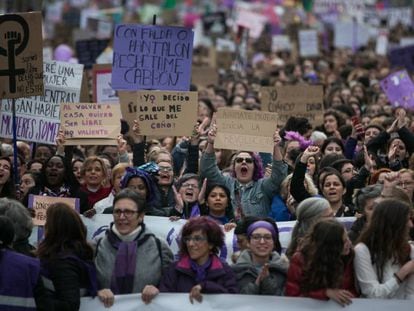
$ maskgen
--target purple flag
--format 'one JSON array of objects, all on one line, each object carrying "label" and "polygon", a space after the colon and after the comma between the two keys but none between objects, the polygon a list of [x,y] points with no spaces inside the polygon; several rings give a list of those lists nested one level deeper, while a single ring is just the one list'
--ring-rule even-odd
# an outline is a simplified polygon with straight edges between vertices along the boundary
[{"label": "purple flag", "polygon": [[143,89],[152,90],[169,90],[188,91],[190,86],[193,40],[194,35],[191,29],[180,27],[172,27],[149,25],[125,24],[120,24],[116,26],[114,33],[114,51],[112,75],[112,88],[118,90],[139,90]]},{"label": "purple flag", "polygon": [[402,70],[391,74],[384,79],[380,83],[381,87],[386,94],[392,106],[397,107],[402,107],[406,109],[414,110],[414,85],[408,74],[406,70]]}]

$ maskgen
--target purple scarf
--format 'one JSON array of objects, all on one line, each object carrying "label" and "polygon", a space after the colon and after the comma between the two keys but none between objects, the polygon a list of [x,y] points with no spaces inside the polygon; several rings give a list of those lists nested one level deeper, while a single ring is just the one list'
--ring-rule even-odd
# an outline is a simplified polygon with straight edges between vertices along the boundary
[{"label": "purple scarf", "polygon": [[108,241],[117,251],[114,267],[111,279],[111,285],[110,287],[114,294],[127,294],[132,293],[134,281],[136,265],[137,261],[137,251],[138,245],[137,241],[141,235],[145,230],[144,224],[141,224],[142,228],[141,232],[138,235],[133,241],[127,242],[120,240],[118,236],[110,229],[107,232]]},{"label": "purple scarf", "polygon": [[207,261],[207,262],[201,265],[199,265],[194,261],[190,258],[190,262],[191,268],[196,274],[196,282],[199,283],[205,280],[207,272],[211,265],[212,261],[212,259],[210,255]]}]

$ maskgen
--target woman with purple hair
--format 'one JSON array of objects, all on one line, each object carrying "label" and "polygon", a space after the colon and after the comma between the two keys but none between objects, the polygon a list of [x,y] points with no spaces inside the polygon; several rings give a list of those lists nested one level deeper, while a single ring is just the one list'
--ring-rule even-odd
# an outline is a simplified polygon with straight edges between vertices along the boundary
[{"label": "woman with purple hair", "polygon": [[278,130],[276,130],[273,136],[274,145],[272,167],[272,172],[270,177],[264,178],[262,164],[260,159],[256,153],[245,151],[238,151],[235,156],[232,165],[232,171],[231,176],[224,176],[219,169],[217,165],[214,150],[214,142],[217,130],[214,124],[208,134],[208,142],[205,152],[202,156],[200,164],[201,174],[201,178],[207,178],[208,182],[223,184],[230,190],[232,204],[235,210],[236,220],[246,216],[252,216],[265,217],[269,214],[272,197],[279,192],[281,183],[287,174],[287,164],[282,161],[283,158],[280,149],[279,144],[281,140]]}]

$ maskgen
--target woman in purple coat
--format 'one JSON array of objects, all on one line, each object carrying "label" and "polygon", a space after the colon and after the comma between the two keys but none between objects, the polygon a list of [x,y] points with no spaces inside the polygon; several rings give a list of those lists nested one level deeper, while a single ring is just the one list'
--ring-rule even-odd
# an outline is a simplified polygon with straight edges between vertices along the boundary
[{"label": "woman in purple coat", "polygon": [[218,252],[224,244],[224,233],[218,224],[207,217],[204,216],[190,219],[184,226],[181,233],[180,258],[177,262],[172,263],[164,273],[159,286],[159,290],[152,286],[147,286],[142,293],[142,298],[147,304],[160,292],[185,292],[189,293],[190,302],[193,303],[194,299],[201,303],[202,299],[202,293],[210,294],[227,293],[238,293],[237,281],[232,270],[226,262],[217,256]]}]

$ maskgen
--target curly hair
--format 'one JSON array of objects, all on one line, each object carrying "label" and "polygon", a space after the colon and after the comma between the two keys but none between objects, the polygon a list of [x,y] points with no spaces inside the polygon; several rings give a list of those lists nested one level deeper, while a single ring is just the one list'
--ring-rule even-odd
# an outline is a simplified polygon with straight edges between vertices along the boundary
[{"label": "curly hair", "polygon": [[395,199],[385,199],[379,203],[375,208],[370,223],[363,231],[357,243],[364,243],[370,251],[372,264],[374,264],[379,281],[382,282],[384,275],[384,268],[388,261],[392,260],[394,264],[404,265],[409,259],[410,248],[408,243],[409,231],[406,224],[408,219],[411,215],[411,208],[409,204]]},{"label": "curly hair", "polygon": [[234,159],[241,153],[247,153],[252,157],[254,165],[254,170],[252,179],[253,181],[257,181],[262,178],[264,177],[264,172],[263,165],[262,161],[260,157],[257,153],[248,151],[238,151],[233,157],[231,172],[231,176],[235,178],[236,178],[235,165]]},{"label": "curly hair", "polygon": [[224,234],[222,229],[217,223],[206,216],[200,216],[202,217],[191,218],[183,227],[181,232],[180,247],[180,256],[188,255],[188,251],[187,244],[185,243],[183,238],[189,236],[194,232],[199,230],[206,234],[208,243],[213,246],[212,253],[218,255],[219,251],[224,244]]},{"label": "curly hair", "polygon": [[301,282],[301,289],[306,292],[323,288],[339,288],[341,284],[345,265],[345,260],[349,260],[350,256],[342,256],[344,245],[343,236],[345,232],[344,226],[335,220],[326,220],[320,221],[314,224],[310,231],[305,237],[300,250],[304,257],[305,265],[303,271],[303,276]]}]

